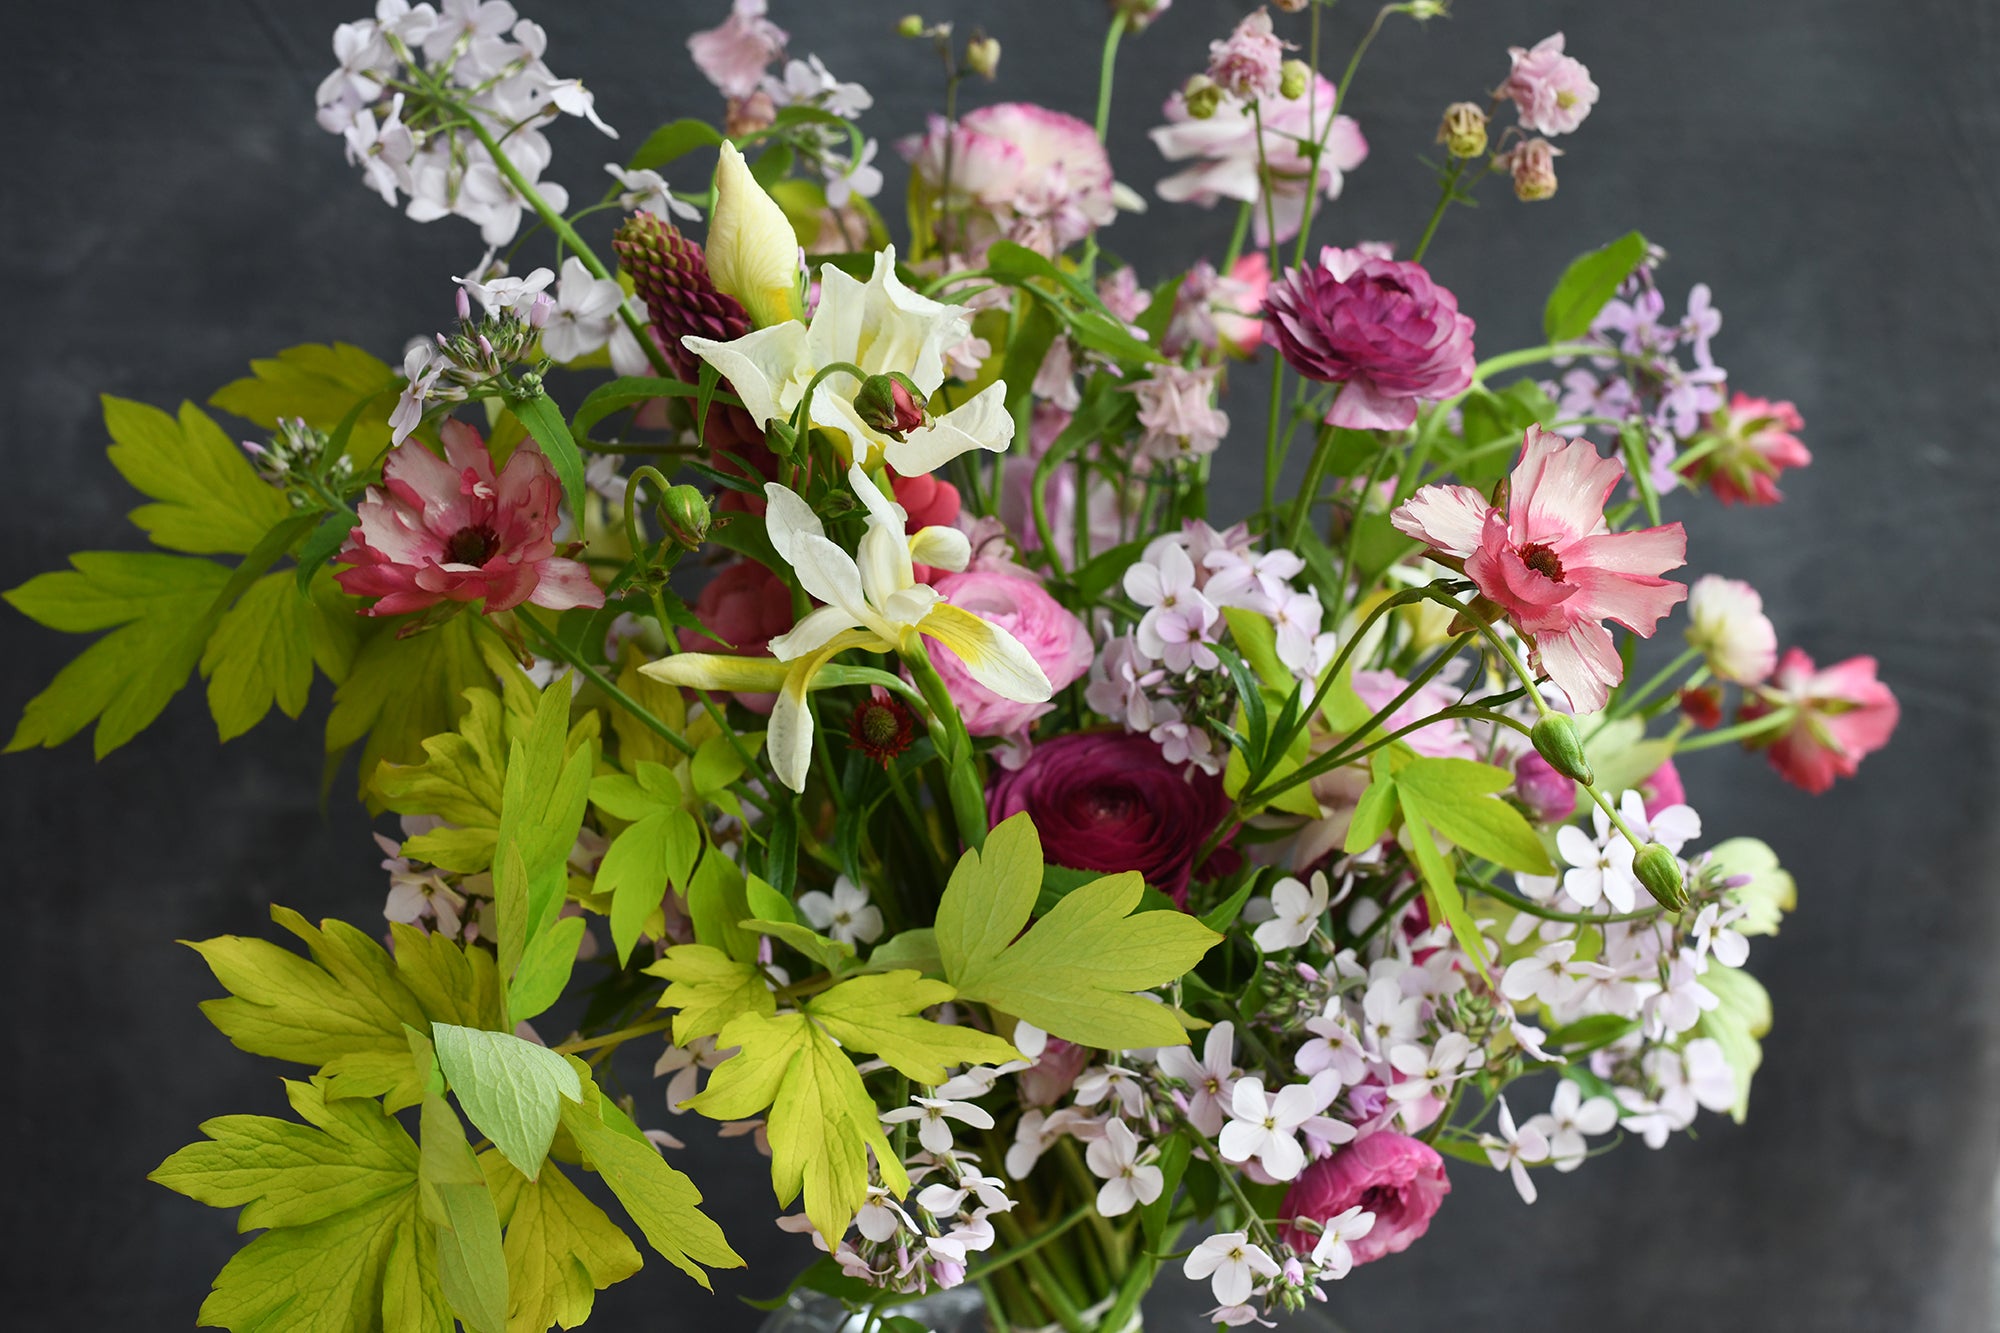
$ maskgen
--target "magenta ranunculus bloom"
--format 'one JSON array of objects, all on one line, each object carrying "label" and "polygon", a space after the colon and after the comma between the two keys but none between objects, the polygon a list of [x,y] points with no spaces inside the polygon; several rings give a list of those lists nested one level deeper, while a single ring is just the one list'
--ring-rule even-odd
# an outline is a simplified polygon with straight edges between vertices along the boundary
[{"label": "magenta ranunculus bloom", "polygon": [[521,442],[497,477],[481,434],[464,422],[448,419],[440,429],[446,457],[442,460],[419,441],[409,440],[391,452],[384,465],[382,487],[370,487],[358,507],[359,520],[337,560],[353,567],[337,572],[338,584],[350,595],[378,598],[366,614],[389,615],[420,611],[446,601],[483,602],[486,613],[502,611],[526,601],[551,610],[602,606],[605,598],[582,563],[555,555],[554,535],[562,490],[550,465],[532,440]]},{"label": "magenta ranunculus bloom", "polygon": [[[1424,1234],[1450,1186],[1441,1156],[1427,1144],[1394,1132],[1378,1131],[1335,1151],[1332,1156],[1309,1164],[1285,1196],[1281,1211],[1284,1218],[1309,1218],[1320,1224],[1357,1205],[1375,1214],[1376,1221],[1368,1234],[1349,1243],[1355,1265],[1400,1252]],[[1303,1252],[1310,1252],[1317,1238],[1300,1228],[1287,1225],[1283,1239]]]},{"label": "magenta ranunculus bloom", "polygon": [[[1086,674],[1095,653],[1087,627],[1032,580],[999,572],[970,570],[941,577],[933,585],[944,599],[1011,633],[1045,673],[1052,689],[1060,690]],[[950,649],[934,644],[931,659],[971,735],[1023,737],[1034,720],[1052,710],[1052,703],[1023,703],[1003,698],[976,681]]]},{"label": "magenta ranunculus bloom", "polygon": [[1564,53],[1564,37],[1560,31],[1540,41],[1532,49],[1509,48],[1513,69],[1499,93],[1515,103],[1522,127],[1535,134],[1557,135],[1576,131],[1599,98],[1599,90],[1582,63]]},{"label": "magenta ranunculus bloom", "polygon": [[1788,781],[1815,795],[1825,792],[1838,778],[1854,776],[1863,757],[1885,746],[1899,721],[1899,704],[1887,685],[1877,679],[1874,657],[1854,657],[1820,670],[1803,650],[1792,648],[1783,655],[1770,682],[1758,695],[1747,699],[1739,714],[1745,721],[1790,705],[1797,709],[1793,723],[1773,739],[1757,738],[1748,743],[1766,748],[1770,765]]},{"label": "magenta ranunculus bloom", "polygon": [[1343,384],[1326,418],[1327,424],[1359,430],[1407,428],[1414,423],[1419,401],[1447,399],[1470,386],[1474,369],[1473,320],[1459,312],[1454,294],[1435,284],[1421,265],[1369,256],[1361,251],[1326,247],[1317,266],[1290,270],[1270,290],[1264,302],[1264,338],[1304,378]]},{"label": "magenta ranunculus bloom", "polygon": [[1166,762],[1159,746],[1143,733],[1104,732],[1062,734],[1038,746],[1021,769],[997,774],[989,790],[989,814],[995,824],[1023,810],[1029,813],[1042,839],[1046,859],[1053,864],[1108,873],[1138,870],[1149,884],[1184,904],[1199,847],[1227,816],[1232,805],[1218,777]]}]

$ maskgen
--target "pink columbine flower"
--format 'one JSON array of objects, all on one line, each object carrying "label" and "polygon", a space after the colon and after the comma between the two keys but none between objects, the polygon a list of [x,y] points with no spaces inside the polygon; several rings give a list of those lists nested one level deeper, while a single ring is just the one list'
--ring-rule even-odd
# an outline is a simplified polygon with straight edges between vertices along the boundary
[{"label": "pink columbine flower", "polygon": [[1169,361],[1158,366],[1149,377],[1130,386],[1139,403],[1138,422],[1145,430],[1138,449],[1143,457],[1166,462],[1197,458],[1213,453],[1229,428],[1229,417],[1215,404],[1216,382],[1221,366],[1191,370]]},{"label": "pink columbine flower", "polygon": [[1211,42],[1208,76],[1226,92],[1245,101],[1272,102],[1279,98],[1282,65],[1287,44],[1275,36],[1268,10],[1259,8],[1245,17],[1226,40]]},{"label": "pink columbine flower", "polygon": [[1803,428],[1803,419],[1791,402],[1760,399],[1736,393],[1725,408],[1717,408],[1710,416],[1706,430],[1695,438],[1696,445],[1713,443],[1710,451],[1689,462],[1684,473],[1695,486],[1707,485],[1723,504],[1771,505],[1783,498],[1775,481],[1785,470],[1809,465],[1812,455],[1794,433]]},{"label": "pink columbine flower", "polygon": [[769,63],[783,54],[789,35],[766,17],[767,0],[734,0],[730,15],[719,27],[695,33],[686,40],[688,49],[701,73],[729,99],[746,99],[758,91]]},{"label": "pink columbine flower", "polygon": [[1376,257],[1361,251],[1326,247],[1318,265],[1292,270],[1271,287],[1264,304],[1264,336],[1304,378],[1343,384],[1326,417],[1327,424],[1358,430],[1408,428],[1415,420],[1419,400],[1442,400],[1466,390],[1472,382],[1474,321],[1459,312],[1454,294],[1433,282],[1421,265]]},{"label": "pink columbine flower", "polygon": [[1556,135],[1576,131],[1600,95],[1585,65],[1564,53],[1564,36],[1559,31],[1538,43],[1531,49],[1509,48],[1513,69],[1498,93],[1515,103],[1521,126],[1535,134]]},{"label": "pink columbine flower", "polygon": [[1477,491],[1462,485],[1427,485],[1391,515],[1394,527],[1459,561],[1482,595],[1498,605],[1532,645],[1535,664],[1561,688],[1577,712],[1598,712],[1623,674],[1622,660],[1603,622],[1611,619],[1645,638],[1687,593],[1686,586],[1658,576],[1684,563],[1685,533],[1680,523],[1621,533],[1610,532],[1603,515],[1603,503],[1626,470],[1620,461],[1600,457],[1594,445],[1529,426],[1504,505],[1496,507]]},{"label": "pink columbine flower", "polygon": [[[1359,167],[1369,153],[1367,143],[1353,118],[1334,114],[1335,88],[1325,77],[1315,76],[1314,86],[1298,99],[1273,99],[1260,103],[1255,118],[1246,103],[1227,97],[1206,120],[1190,117],[1181,93],[1175,92],[1163,109],[1169,123],[1148,132],[1165,159],[1191,164],[1156,185],[1162,199],[1211,207],[1223,198],[1257,204],[1252,213],[1255,241],[1262,248],[1275,239],[1281,243],[1297,235],[1312,197],[1338,198],[1346,173]],[[1267,163],[1273,182],[1268,219],[1262,189],[1263,165]],[[1308,145],[1324,143],[1316,177]],[[1263,160],[1260,164],[1258,118],[1262,121]]]},{"label": "pink columbine flower", "polygon": [[1768,686],[1744,703],[1739,715],[1747,721],[1787,707],[1797,710],[1792,724],[1773,739],[1752,738],[1751,747],[1765,747],[1772,767],[1788,781],[1815,795],[1826,792],[1838,777],[1854,777],[1862,758],[1886,745],[1899,720],[1899,704],[1890,689],[1876,678],[1877,663],[1872,656],[1855,657],[1819,670],[1809,656],[1797,647],[1784,653]]},{"label": "pink columbine flower", "polygon": [[351,566],[335,575],[344,592],[378,599],[365,613],[378,616],[420,611],[446,601],[483,603],[488,614],[528,601],[551,610],[602,606],[605,598],[582,563],[555,555],[553,538],[561,495],[560,483],[536,444],[524,440],[496,477],[484,440],[464,422],[447,420],[440,429],[446,457],[441,460],[419,441],[407,441],[392,451],[384,465],[382,487],[370,487],[359,506],[359,521],[337,559]]}]

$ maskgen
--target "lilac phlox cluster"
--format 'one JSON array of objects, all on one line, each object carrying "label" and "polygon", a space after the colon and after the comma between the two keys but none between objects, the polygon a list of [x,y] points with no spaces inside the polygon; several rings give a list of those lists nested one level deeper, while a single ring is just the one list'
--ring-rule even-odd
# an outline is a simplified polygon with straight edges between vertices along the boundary
[{"label": "lilac phlox cluster", "polygon": [[[1635,424],[1645,432],[1656,491],[1670,490],[1678,481],[1672,464],[1681,446],[1699,431],[1705,418],[1725,402],[1727,372],[1714,361],[1710,344],[1723,322],[1706,284],[1695,284],[1689,291],[1685,313],[1678,321],[1665,318],[1665,298],[1654,283],[1652,257],[1633,273],[1592,324],[1589,338],[1616,350],[1617,356],[1590,357],[1590,365],[1567,369],[1559,383],[1542,386],[1559,401],[1560,418],[1613,437],[1625,423]],[[1683,364],[1683,351],[1692,364]]]},{"label": "lilac phlox cluster", "polygon": [[585,118],[611,138],[617,134],[596,115],[593,96],[578,80],[558,78],[545,64],[546,32],[503,0],[443,0],[440,6],[379,0],[374,17],[343,24],[334,31],[333,46],[339,65],[317,88],[318,121],[325,130],[343,137],[349,160],[362,169],[365,182],[390,205],[407,196],[406,214],[418,222],[456,215],[476,223],[489,246],[513,240],[528,204],[475,134],[458,123],[468,114],[506,147],[506,156],[523,179],[559,212],[569,205],[563,186],[539,180],[552,159],[548,141],[537,126],[565,113]]},{"label": "lilac phlox cluster", "polygon": [[[403,369],[406,384],[389,418],[394,443],[401,444],[421,421],[428,404],[464,402],[529,356],[557,309],[559,301],[545,290],[554,280],[554,272],[543,266],[522,277],[496,276],[489,266],[491,254],[471,276],[456,279],[457,325],[451,333],[413,341],[406,350]],[[574,303],[557,342],[563,348],[587,338],[599,322],[610,318],[597,310],[597,299],[584,297],[580,288],[572,287],[568,294]],[[471,306],[476,299],[484,313],[475,320]]]},{"label": "lilac phlox cluster", "polygon": [[[845,127],[806,121],[793,128],[793,143],[821,171],[828,203],[837,209],[847,206],[854,198],[873,199],[883,187],[883,173],[874,163],[880,145],[873,137],[862,140],[858,152],[853,150]],[[862,84],[837,79],[816,54],[803,59],[788,60],[781,75],[766,75],[761,86],[775,109],[806,106],[850,121],[873,105],[873,97]]]},{"label": "lilac phlox cluster", "polygon": [[1142,612],[1134,629],[1109,639],[1094,665],[1085,700],[1093,710],[1159,742],[1169,762],[1194,764],[1211,773],[1220,771],[1226,751],[1211,728],[1231,698],[1216,649],[1229,631],[1224,609],[1243,608],[1270,619],[1274,628],[1276,657],[1303,680],[1313,679],[1332,658],[1333,636],[1320,630],[1324,607],[1315,596],[1292,585],[1305,568],[1298,554],[1284,549],[1254,551],[1244,524],[1220,531],[1191,519],[1182,531],[1155,539],[1123,576],[1123,590]]}]

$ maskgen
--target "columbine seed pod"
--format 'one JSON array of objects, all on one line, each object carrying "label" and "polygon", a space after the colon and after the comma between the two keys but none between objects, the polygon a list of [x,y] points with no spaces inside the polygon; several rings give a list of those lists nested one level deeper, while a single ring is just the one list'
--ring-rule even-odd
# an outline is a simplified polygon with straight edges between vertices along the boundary
[{"label": "columbine seed pod", "polygon": [[1488,118],[1480,107],[1470,102],[1458,102],[1447,107],[1438,131],[1437,142],[1445,145],[1450,156],[1460,159],[1476,158],[1485,152],[1488,144]]},{"label": "columbine seed pod", "polygon": [[1556,192],[1558,184],[1552,159],[1561,152],[1543,138],[1529,139],[1505,156],[1510,169],[1517,198],[1525,203],[1548,199]]},{"label": "columbine seed pod", "polygon": [[923,18],[915,13],[904,16],[897,24],[897,34],[906,38],[915,38],[920,37],[924,34],[925,26]]},{"label": "columbine seed pod", "polygon": [[990,80],[995,77],[1001,54],[1001,48],[998,40],[984,34],[978,34],[968,41],[965,50],[965,65],[970,72]]},{"label": "columbine seed pod", "polygon": [[1296,100],[1303,96],[1310,83],[1312,72],[1311,68],[1302,60],[1291,59],[1283,62],[1280,68],[1280,95],[1288,100]]},{"label": "columbine seed pod", "polygon": [[1589,786],[1595,779],[1572,720],[1567,715],[1550,713],[1535,724],[1531,732],[1531,739],[1537,752],[1557,773]]},{"label": "columbine seed pod", "polygon": [[1183,98],[1189,117],[1202,121],[1213,116],[1222,98],[1222,89],[1205,74],[1198,74],[1191,77],[1183,87]]},{"label": "columbine seed pod", "polygon": [[665,533],[678,544],[691,550],[699,547],[705,539],[711,525],[712,518],[709,500],[692,485],[678,484],[668,488],[658,504],[657,511]]},{"label": "columbine seed pod", "polygon": [[1686,907],[1688,899],[1680,863],[1673,853],[1660,843],[1649,843],[1636,852],[1633,864],[1634,874],[1659,904],[1669,911],[1677,913]]}]

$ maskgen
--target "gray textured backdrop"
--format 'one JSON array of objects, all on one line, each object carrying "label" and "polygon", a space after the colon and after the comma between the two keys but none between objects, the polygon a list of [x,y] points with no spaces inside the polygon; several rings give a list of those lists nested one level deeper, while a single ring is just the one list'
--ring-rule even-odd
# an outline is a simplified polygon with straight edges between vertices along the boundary
[{"label": "gray textured backdrop", "polygon": [[[1705,754],[1686,768],[1711,836],[1757,832],[1798,872],[1801,910],[1753,960],[1779,1010],[1747,1127],[1704,1116],[1699,1141],[1625,1150],[1544,1184],[1542,1203],[1523,1210],[1502,1179],[1455,1164],[1456,1189],[1425,1243],[1344,1283],[1335,1308],[1354,1333],[1420,1328],[1974,1330],[1989,1323],[1995,1181],[1995,612],[1996,207],[2000,112],[1993,7],[1973,0],[1677,0],[1671,4],[1461,0],[1455,21],[1389,27],[1351,100],[1374,149],[1325,228],[1330,239],[1413,239],[1431,199],[1420,167],[1440,106],[1496,82],[1507,47],[1563,28],[1605,95],[1561,162],[1561,195],[1532,209],[1500,196],[1449,219],[1432,258],[1493,351],[1532,338],[1542,295],[1566,258],[1637,224],[1670,249],[1669,291],[1707,280],[1728,320],[1716,349],[1740,388],[1798,401],[1817,461],[1767,514],[1685,503],[1695,570],[1752,576],[1785,637],[1824,659],[1872,650],[1907,709],[1896,744],[1828,797],[1812,801],[1737,756]],[[448,283],[480,250],[466,223],[410,224],[365,193],[310,115],[332,25],[363,3],[117,3],[9,8],[8,155],[0,237],[8,299],[0,580],[10,587],[77,549],[136,544],[121,515],[134,503],[103,457],[95,394],[197,401],[257,356],[305,339],[346,338],[389,356],[448,310]],[[215,1113],[277,1109],[276,1067],[234,1053],[194,1008],[217,987],[176,939],[262,931],[267,902],[368,921],[384,890],[361,816],[343,799],[322,815],[315,798],[320,701],[300,724],[277,719],[224,749],[193,693],[102,765],[81,748],[6,758],[8,1073],[5,1287],[24,1328],[184,1327],[235,1240],[229,1219],[143,1182],[144,1173]],[[723,3],[543,3],[553,66],[589,82],[627,149],[655,122],[714,109],[679,40]],[[871,125],[886,140],[915,124],[935,85],[920,50],[885,33],[904,3],[773,0],[795,43],[876,92]],[[1083,110],[1092,100],[1102,10],[1087,0],[952,5],[1003,40],[1003,81],[989,92]],[[1113,158],[1123,179],[1147,191],[1164,170],[1142,133],[1165,94],[1245,5],[1185,0],[1127,50]],[[702,1143],[695,1170],[755,1273],[729,1290],[770,1290],[799,1255],[772,1227],[760,1162]],[[602,1299],[606,1328],[747,1328],[755,1319],[726,1295],[706,1299],[660,1263]],[[1149,273],[1222,249],[1230,218],[1160,205],[1105,237]],[[80,644],[6,614],[1,705],[10,717]],[[576,124],[557,132],[557,178],[591,191],[613,149]],[[1371,12],[1355,2],[1329,19],[1337,59]],[[1232,400],[1242,430],[1258,428],[1255,389]]]}]

